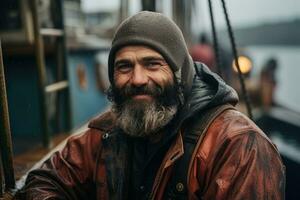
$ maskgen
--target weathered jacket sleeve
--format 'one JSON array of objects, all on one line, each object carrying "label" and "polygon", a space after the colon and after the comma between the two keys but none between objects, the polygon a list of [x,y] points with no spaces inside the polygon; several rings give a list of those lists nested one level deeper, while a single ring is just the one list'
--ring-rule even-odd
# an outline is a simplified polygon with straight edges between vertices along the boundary
[{"label": "weathered jacket sleeve", "polygon": [[28,199],[36,199],[40,200],[51,199],[92,199],[95,192],[95,187],[93,184],[93,173],[95,166],[96,158],[100,143],[101,138],[99,133],[93,130],[88,130],[86,133],[70,138],[65,146],[62,150],[55,153],[46,161],[42,165],[39,169],[34,170],[30,172],[27,178],[25,186],[21,193],[21,197]]},{"label": "weathered jacket sleeve", "polygon": [[[276,148],[263,133],[261,133],[255,129],[247,129],[239,132],[230,134],[228,137],[224,138],[220,144],[216,144],[218,150],[214,150],[208,159],[202,160],[202,165],[211,166],[205,168],[205,172],[198,177],[199,180],[202,180],[202,198],[207,199],[222,200],[226,199],[235,200],[244,200],[248,199],[259,200],[275,200],[284,199],[285,179],[285,170],[280,157]],[[199,177],[204,175],[205,178]]]}]

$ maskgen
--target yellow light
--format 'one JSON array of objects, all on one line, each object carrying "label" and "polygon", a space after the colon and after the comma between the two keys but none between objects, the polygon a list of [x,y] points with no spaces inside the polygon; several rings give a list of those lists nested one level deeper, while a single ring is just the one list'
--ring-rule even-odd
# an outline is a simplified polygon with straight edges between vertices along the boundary
[{"label": "yellow light", "polygon": [[[252,63],[250,59],[248,57],[244,56],[239,56],[238,59],[239,64],[241,72],[244,74],[246,74],[250,72],[252,68]],[[235,72],[238,72],[238,70],[235,63],[235,60],[233,60],[232,66]]]}]

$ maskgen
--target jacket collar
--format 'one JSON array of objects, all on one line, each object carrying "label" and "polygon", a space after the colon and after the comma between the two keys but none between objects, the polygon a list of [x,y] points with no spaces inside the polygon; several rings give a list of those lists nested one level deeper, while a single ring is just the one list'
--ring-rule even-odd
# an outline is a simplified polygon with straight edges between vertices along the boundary
[{"label": "jacket collar", "polygon": [[171,165],[184,154],[184,149],[182,135],[180,131],[179,134],[177,134],[176,138],[169,149],[165,157],[164,161],[164,165],[163,167],[164,169],[169,167]]}]

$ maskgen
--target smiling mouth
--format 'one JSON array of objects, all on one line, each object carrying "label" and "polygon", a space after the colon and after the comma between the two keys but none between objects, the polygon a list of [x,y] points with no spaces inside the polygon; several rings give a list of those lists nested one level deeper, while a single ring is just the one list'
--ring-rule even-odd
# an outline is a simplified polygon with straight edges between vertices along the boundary
[{"label": "smiling mouth", "polygon": [[132,98],[136,100],[151,100],[154,98],[150,95],[145,94],[142,94],[138,95],[134,95]]}]

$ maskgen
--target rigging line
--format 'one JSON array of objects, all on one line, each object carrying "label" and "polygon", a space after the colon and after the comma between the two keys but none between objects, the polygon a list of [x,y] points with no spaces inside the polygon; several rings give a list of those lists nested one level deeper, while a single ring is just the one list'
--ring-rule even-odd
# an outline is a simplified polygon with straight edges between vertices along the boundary
[{"label": "rigging line", "polygon": [[213,13],[212,5],[211,0],[208,0],[209,6],[210,16],[211,22],[211,26],[213,37],[214,48],[215,54],[216,64],[217,68],[217,72],[222,78],[222,67],[221,69],[222,64],[220,59],[219,48],[218,41],[216,33],[214,18]]},{"label": "rigging line", "polygon": [[238,74],[241,86],[242,92],[249,118],[251,119],[253,118],[252,113],[249,97],[245,86],[244,78],[239,65],[238,59],[236,46],[234,36],[231,25],[229,20],[228,13],[226,7],[225,0],[221,0],[222,2],[223,9],[226,20],[227,27],[229,35],[233,53],[235,64],[238,70]]}]

